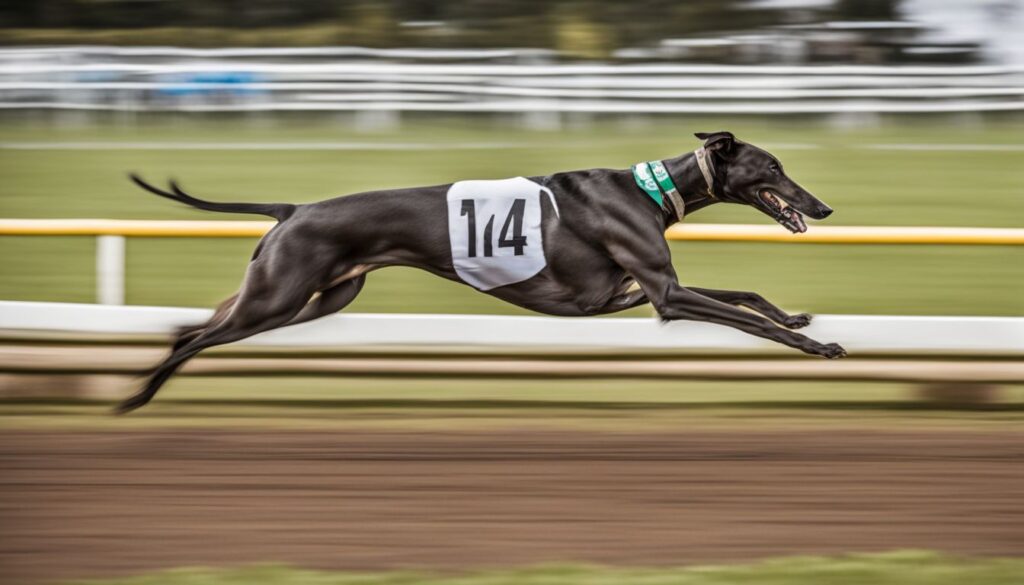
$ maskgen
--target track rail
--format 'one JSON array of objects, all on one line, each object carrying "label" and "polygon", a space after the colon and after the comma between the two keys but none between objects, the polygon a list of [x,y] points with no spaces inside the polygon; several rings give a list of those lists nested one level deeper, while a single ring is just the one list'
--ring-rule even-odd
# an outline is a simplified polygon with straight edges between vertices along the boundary
[{"label": "track rail", "polygon": [[[714,224],[676,224],[666,231],[666,238],[675,241],[713,241],[850,244],[923,244],[946,245],[1024,245],[1024,229],[1012,228],[934,227],[860,226],[815,226],[805,234],[791,234],[773,225]],[[275,224],[271,221],[196,221],[160,220],[71,219],[0,219],[0,235],[35,236],[107,236],[142,237],[261,237]]]}]

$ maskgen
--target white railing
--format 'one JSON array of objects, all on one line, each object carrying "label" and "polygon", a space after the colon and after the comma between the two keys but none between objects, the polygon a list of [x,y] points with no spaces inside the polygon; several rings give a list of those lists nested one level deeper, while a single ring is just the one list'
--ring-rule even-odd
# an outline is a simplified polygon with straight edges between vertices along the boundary
[{"label": "white railing", "polygon": [[[239,342],[243,345],[260,346],[323,348],[384,346],[420,347],[435,346],[475,348],[496,347],[527,347],[536,349],[681,350],[696,352],[778,353],[792,350],[725,326],[694,322],[661,323],[655,318],[595,319],[472,315],[338,314],[308,323],[267,332]],[[819,315],[804,332],[817,339],[840,342],[849,352],[877,355],[942,354],[965,356],[1024,356],[1024,317],[974,317]],[[138,336],[169,335],[176,327],[204,322],[213,312],[203,309],[156,307],[117,307],[85,304],[0,301],[0,330],[8,332],[61,333],[108,336]]]},{"label": "white railing", "polygon": [[969,66],[750,66],[746,65],[563,63],[550,51],[484,50],[365,49],[352,46],[303,49],[216,49],[76,47],[36,51],[29,48],[0,50],[0,109],[63,109],[131,111],[335,111],[547,113],[833,114],[842,113],[1003,111],[1024,110],[1024,66]]}]

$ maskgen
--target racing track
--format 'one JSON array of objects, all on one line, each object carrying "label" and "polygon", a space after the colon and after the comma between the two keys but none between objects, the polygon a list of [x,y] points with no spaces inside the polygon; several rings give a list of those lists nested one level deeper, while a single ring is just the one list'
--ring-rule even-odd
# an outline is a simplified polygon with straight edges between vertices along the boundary
[{"label": "racing track", "polygon": [[589,561],[618,564],[673,564],[743,560],[774,555],[866,551],[911,547],[984,555],[1021,555],[1024,543],[1024,433],[944,429],[899,432],[851,431],[687,431],[670,434],[625,434],[582,432],[463,433],[161,430],[105,432],[21,431],[0,433],[0,575],[9,582],[106,576],[193,564],[237,564],[276,561],[321,568],[471,567],[559,561]]}]

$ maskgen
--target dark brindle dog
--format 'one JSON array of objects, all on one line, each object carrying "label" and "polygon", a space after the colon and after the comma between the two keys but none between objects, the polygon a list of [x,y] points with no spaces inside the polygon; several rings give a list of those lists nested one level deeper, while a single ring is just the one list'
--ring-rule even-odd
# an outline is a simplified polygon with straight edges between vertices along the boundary
[{"label": "dark brindle dog", "polygon": [[172,182],[169,193],[132,177],[139,186],[153,193],[205,210],[269,215],[280,222],[258,243],[239,292],[223,303],[207,323],[179,331],[172,353],[154,369],[142,389],[119,406],[122,413],[145,405],[180,366],[205,348],[237,341],[264,331],[312,320],[341,310],[357,296],[369,271],[389,266],[412,266],[476,288],[515,305],[551,315],[584,316],[616,312],[650,302],[663,320],[694,320],[723,324],[812,354],[836,359],[846,353],[835,343],[823,344],[791,330],[807,326],[812,316],[788,314],[755,293],[685,287],[678,282],[663,231],[691,212],[721,201],[754,206],[794,233],[805,232],[804,215],[821,220],[833,210],[788,178],[776,157],[725,132],[696,135],[705,141],[701,149],[672,159],[638,164],[630,170],[595,169],[497,181],[466,181],[448,185],[357,194],[304,205],[206,202],[189,196]]}]

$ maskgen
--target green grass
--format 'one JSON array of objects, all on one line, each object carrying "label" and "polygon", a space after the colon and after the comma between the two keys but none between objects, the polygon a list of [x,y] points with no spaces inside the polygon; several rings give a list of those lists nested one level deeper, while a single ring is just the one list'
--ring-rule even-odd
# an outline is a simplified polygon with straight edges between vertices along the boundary
[{"label": "green grass", "polygon": [[[343,402],[384,401],[443,405],[447,402],[470,402],[477,401],[576,404],[580,406],[660,407],[734,404],[773,403],[778,405],[815,403],[853,406],[903,402],[914,398],[912,384],[875,382],[765,381],[750,382],[693,380],[609,379],[454,378],[434,377],[398,378],[364,377],[287,377],[283,378],[182,376],[171,381],[160,396],[164,399],[201,403],[205,401],[298,401]],[[1024,394],[1017,392],[1009,397],[1024,401]]]},{"label": "green grass", "polygon": [[0,428],[80,428],[113,431],[144,428],[181,427],[387,430],[396,428],[428,430],[571,429],[634,432],[701,428],[824,429],[962,428],[1017,429],[1024,420],[1024,385],[1003,385],[993,403],[967,408],[922,401],[917,385],[901,383],[787,381],[783,382],[729,382],[725,381],[484,379],[480,378],[224,377],[179,376],[173,379],[152,404],[125,417],[112,417],[109,402],[80,401],[8,400],[0,403]]},{"label": "green grass", "polygon": [[832,557],[803,556],[774,559],[753,564],[681,567],[677,568],[620,568],[580,565],[553,565],[531,568],[464,572],[449,574],[405,571],[401,572],[349,572],[317,571],[272,565],[232,569],[185,568],[121,579],[82,581],[74,583],[96,585],[299,585],[738,585],[950,585],[1018,585],[1024,572],[1024,559],[977,559],[953,557],[923,551],[899,551],[890,553],[856,554]]},{"label": "green grass", "polygon": [[[0,123],[0,141],[325,141],[450,143],[477,142],[509,144],[507,148],[483,150],[369,151],[298,151],[0,150],[0,217],[223,218],[177,206],[140,192],[124,179],[125,171],[138,170],[157,180],[172,174],[200,194],[213,198],[261,201],[305,201],[377,188],[435,184],[459,179],[529,175],[596,166],[625,167],[638,160],[672,156],[696,146],[691,131],[731,127],[741,137],[770,147],[785,162],[788,173],[837,209],[829,225],[953,225],[1017,227],[1024,216],[1024,167],[1021,152],[912,152],[872,150],[861,146],[882,142],[1022,144],[1024,121],[1014,118],[960,127],[941,117],[841,132],[799,121],[665,119],[638,126],[605,123],[553,133],[525,132],[512,125],[444,118],[411,121],[399,132],[366,135],[351,132],[344,120],[291,118],[272,124],[198,117],[129,124],[51,126],[24,120]],[[709,287],[755,289],[790,310],[850,313],[1015,315],[1024,312],[1024,247],[902,246],[672,243],[674,259],[682,282]],[[235,291],[254,242],[250,240],[182,240],[132,239],[128,251],[128,302],[136,304],[209,306]],[[94,297],[92,239],[0,237],[0,298],[90,302]],[[414,270],[395,268],[373,274],[352,312],[427,312],[524,313],[485,295]],[[739,206],[719,206],[693,216],[693,222],[770,223],[765,216]],[[817,144],[819,149],[786,148],[786,143]],[[646,315],[650,310],[642,307],[627,314]]]}]

